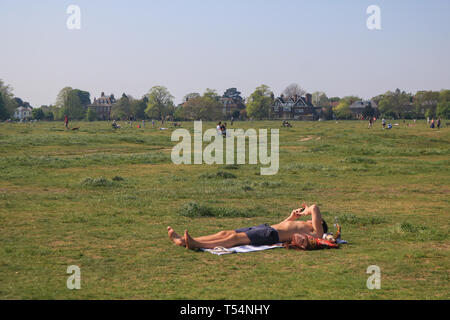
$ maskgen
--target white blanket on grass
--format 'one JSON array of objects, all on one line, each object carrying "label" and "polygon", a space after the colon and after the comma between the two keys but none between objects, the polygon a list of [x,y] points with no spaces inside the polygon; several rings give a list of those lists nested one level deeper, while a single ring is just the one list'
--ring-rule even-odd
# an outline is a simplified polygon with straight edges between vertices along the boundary
[{"label": "white blanket on grass", "polygon": [[[252,245],[246,245],[229,248],[220,247],[216,247],[213,249],[206,249],[202,248],[199,250],[211,253],[217,255],[221,255],[237,253],[243,253],[259,251],[278,248],[283,248],[282,242],[277,244],[271,245],[254,246]],[[338,238],[337,243],[341,244],[345,244],[348,242],[347,241],[339,239]]]},{"label": "white blanket on grass", "polygon": [[283,248],[282,243],[277,243],[279,244],[269,245],[258,246],[246,245],[229,248],[217,247],[213,249],[205,249],[203,248],[199,250],[209,252],[216,255],[220,255],[236,253],[242,253],[259,251],[277,248]]}]

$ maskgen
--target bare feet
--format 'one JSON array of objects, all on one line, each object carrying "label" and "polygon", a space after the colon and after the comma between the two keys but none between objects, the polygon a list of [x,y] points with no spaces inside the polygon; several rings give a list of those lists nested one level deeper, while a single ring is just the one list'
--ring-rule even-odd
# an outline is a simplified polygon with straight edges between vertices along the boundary
[{"label": "bare feet", "polygon": [[191,249],[192,250],[196,248],[196,243],[194,239],[188,234],[188,230],[185,230],[184,236],[185,240],[186,246],[187,249]]},{"label": "bare feet", "polygon": [[167,227],[168,233],[168,235],[171,241],[175,243],[176,245],[181,246],[186,246],[186,244],[185,240],[181,237],[169,226]]}]

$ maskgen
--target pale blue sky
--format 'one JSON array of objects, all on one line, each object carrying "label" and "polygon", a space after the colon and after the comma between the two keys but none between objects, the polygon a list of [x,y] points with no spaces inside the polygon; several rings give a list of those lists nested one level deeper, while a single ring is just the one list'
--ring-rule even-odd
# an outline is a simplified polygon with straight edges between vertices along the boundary
[{"label": "pale blue sky", "polygon": [[[437,90],[450,87],[450,1],[446,0],[369,0],[291,0],[152,0],[148,1],[64,0],[0,0],[0,78],[14,88],[14,94],[36,106],[54,103],[57,93],[62,87],[69,86],[89,91],[92,98],[102,91],[120,96],[123,91],[139,98],[155,85],[165,85],[179,102],[187,92],[203,92],[207,87],[215,89],[221,94],[229,87],[237,87],[246,98],[259,84],[268,84],[277,95],[292,82],[298,83],[308,92],[325,91],[328,96],[358,95],[367,98],[398,87],[412,93],[420,89]],[[372,31],[366,28],[367,8],[371,4],[380,5],[382,30]],[[81,30],[67,30],[67,6],[76,3],[81,9]]]}]

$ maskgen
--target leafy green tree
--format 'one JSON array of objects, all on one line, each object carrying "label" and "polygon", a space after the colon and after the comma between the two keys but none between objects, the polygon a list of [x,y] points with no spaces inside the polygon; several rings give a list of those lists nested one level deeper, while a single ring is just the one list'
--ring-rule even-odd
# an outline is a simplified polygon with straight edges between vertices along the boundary
[{"label": "leafy green tree", "polygon": [[247,106],[247,116],[250,118],[261,119],[270,118],[270,111],[272,106],[274,102],[274,97],[273,93],[268,86],[263,84],[255,89],[248,99]]},{"label": "leafy green tree", "polygon": [[185,113],[184,106],[178,106],[177,108],[176,106],[173,116],[175,121],[189,120],[188,118],[187,120]]},{"label": "leafy green tree", "polygon": [[441,98],[440,92],[432,91],[418,91],[414,97],[414,105],[417,115],[425,115],[425,117],[433,117],[435,114],[437,105]]},{"label": "leafy green tree", "polygon": [[16,102],[12,93],[12,89],[9,85],[5,85],[3,81],[0,78],[0,94],[1,98],[0,107],[0,119],[4,120],[10,118],[14,112],[14,111],[18,106],[17,102]]},{"label": "leafy green tree", "polygon": [[184,102],[185,102],[191,99],[200,97],[201,95],[199,93],[195,92],[191,93],[190,93],[184,96],[183,101]]},{"label": "leafy green tree", "polygon": [[65,103],[69,95],[73,90],[73,88],[71,87],[64,87],[64,88],[60,90],[57,96],[55,105],[60,108],[64,108]]},{"label": "leafy green tree", "polygon": [[145,97],[141,99],[131,99],[130,104],[130,111],[132,115],[134,115],[135,118],[140,119],[145,119],[146,117],[145,111],[147,107],[147,100]]},{"label": "leafy green tree", "polygon": [[6,108],[6,104],[3,98],[3,96],[0,92],[0,120],[4,120],[7,119],[9,114]]},{"label": "leafy green tree", "polygon": [[189,120],[203,120],[207,121],[218,120],[223,116],[222,112],[223,106],[214,90],[207,89],[203,95],[203,96],[192,97],[176,110],[176,115],[177,117]]},{"label": "leafy green tree", "polygon": [[440,101],[437,106],[436,111],[436,116],[445,119],[450,119],[450,90],[442,90],[439,97]]},{"label": "leafy green tree", "polygon": [[165,119],[168,115],[173,114],[174,108],[173,97],[167,89],[166,87],[162,86],[153,86],[147,95],[148,102],[145,112],[148,117],[151,118]]},{"label": "leafy green tree", "polygon": [[53,120],[63,120],[64,118],[64,112],[63,107],[59,107],[55,105],[52,105],[48,108],[50,108],[50,112],[51,112],[53,116]]},{"label": "leafy green tree", "polygon": [[210,99],[219,101],[220,100],[220,96],[218,95],[217,91],[213,89],[207,88],[204,93],[203,96],[203,97],[210,98]]},{"label": "leafy green tree", "polygon": [[395,92],[389,91],[382,95],[382,96],[378,103],[379,110],[384,117],[393,118],[397,119],[402,117],[404,114],[404,106],[408,104],[412,99],[411,95],[403,91],[400,91],[400,89],[396,89]]},{"label": "leafy green tree", "polygon": [[337,119],[343,120],[348,119],[352,119],[353,115],[349,107],[352,103],[356,101],[361,100],[359,97],[355,96],[347,96],[339,100],[339,104],[335,107],[333,108],[333,112]]},{"label": "leafy green tree", "polygon": [[132,99],[132,96],[128,97],[125,93],[123,93],[121,98],[113,104],[111,111],[111,115],[113,119],[117,119],[124,120],[129,119],[131,114],[131,104],[130,99]]},{"label": "leafy green tree", "polygon": [[91,105],[90,94],[89,92],[78,89],[74,89],[75,92],[79,98],[82,105],[84,107],[88,106],[90,103]]},{"label": "leafy green tree", "polygon": [[95,121],[97,118],[97,114],[95,110],[93,109],[95,108],[89,107],[86,114],[86,119],[89,121]]},{"label": "leafy green tree", "polygon": [[334,115],[335,113],[336,118],[341,120],[350,119],[352,118],[352,113],[349,107],[350,105],[349,101],[341,101],[333,110]]},{"label": "leafy green tree", "polygon": [[324,92],[314,92],[312,95],[312,101],[315,107],[326,107],[330,106],[330,102],[327,96]]},{"label": "leafy green tree", "polygon": [[436,109],[436,117],[446,119],[450,119],[450,101],[446,101],[448,102],[439,102]]},{"label": "leafy green tree", "polygon": [[342,99],[339,97],[333,97],[329,98],[329,100],[330,103],[337,102],[338,102]]},{"label": "leafy green tree", "polygon": [[442,90],[439,95],[439,101],[442,102],[450,102],[450,90]]},{"label": "leafy green tree", "polygon": [[50,110],[46,111],[44,111],[44,119],[47,120],[51,121],[54,120],[55,116],[54,118],[54,113]]},{"label": "leafy green tree", "polygon": [[72,90],[72,91],[68,93],[64,100],[64,107],[62,108],[63,114],[67,115],[71,120],[78,120],[83,119],[85,115],[85,111],[84,108],[76,91]]},{"label": "leafy green tree", "polygon": [[70,119],[76,120],[80,120],[85,118],[86,111],[86,107],[90,104],[90,96],[89,92],[78,89],[74,89],[71,87],[65,87],[61,89],[57,96],[55,105],[59,110],[55,108],[53,111],[54,117],[55,119],[60,120],[64,118],[64,115],[68,115]]},{"label": "leafy green tree", "polygon": [[32,118],[37,120],[41,120],[45,118],[45,115],[43,110],[41,109],[43,108],[36,108],[32,110]]}]

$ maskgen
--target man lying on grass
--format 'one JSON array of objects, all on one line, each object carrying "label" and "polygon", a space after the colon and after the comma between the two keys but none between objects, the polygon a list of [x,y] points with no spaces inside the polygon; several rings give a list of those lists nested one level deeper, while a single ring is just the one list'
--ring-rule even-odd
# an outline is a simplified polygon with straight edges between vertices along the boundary
[{"label": "man lying on grass", "polygon": [[[234,230],[222,231],[213,235],[205,236],[194,238],[189,235],[188,230],[185,230],[184,237],[179,236],[170,226],[167,228],[169,237],[175,244],[190,249],[202,248],[211,249],[218,247],[230,248],[243,245],[252,245],[256,246],[267,245],[271,245],[282,242],[290,242],[294,234],[306,234],[318,238],[322,238],[323,234],[328,232],[328,228],[326,223],[322,218],[318,206],[314,205],[308,206],[304,203],[302,208],[293,210],[290,216],[279,224],[273,225],[263,224],[255,227],[245,228]],[[295,221],[301,216],[307,216],[311,214],[312,220],[304,221]]]}]

